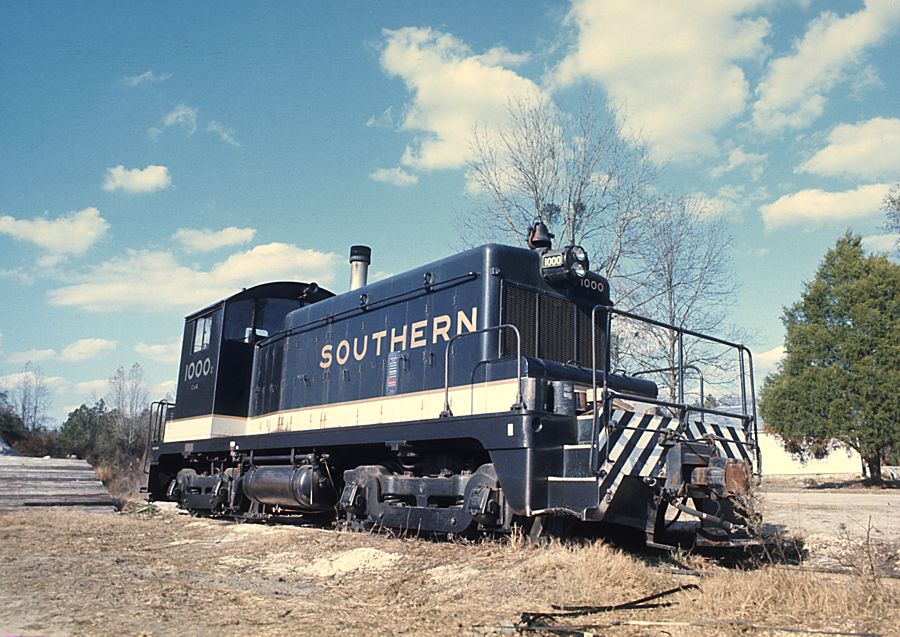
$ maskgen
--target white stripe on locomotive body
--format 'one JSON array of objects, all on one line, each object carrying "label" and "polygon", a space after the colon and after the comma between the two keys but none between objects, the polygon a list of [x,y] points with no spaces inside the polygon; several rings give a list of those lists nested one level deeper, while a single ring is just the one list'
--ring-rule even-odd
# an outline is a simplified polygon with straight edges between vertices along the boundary
[{"label": "white stripe on locomotive body", "polygon": [[[444,406],[444,389],[439,389],[325,405],[320,405],[276,412],[252,418],[212,415],[174,420],[166,424],[164,442],[179,442],[211,438],[263,434],[282,432],[333,429],[356,426],[410,422],[438,417]],[[517,380],[513,378],[483,383],[473,386],[468,385],[450,388],[449,401],[454,416],[507,412],[516,400]]]}]

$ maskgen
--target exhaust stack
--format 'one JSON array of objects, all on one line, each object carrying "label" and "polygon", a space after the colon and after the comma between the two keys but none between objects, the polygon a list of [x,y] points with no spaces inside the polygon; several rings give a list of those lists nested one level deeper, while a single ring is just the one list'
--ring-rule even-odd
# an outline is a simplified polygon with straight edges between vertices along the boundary
[{"label": "exhaust stack", "polygon": [[367,284],[367,280],[368,268],[371,262],[371,248],[363,245],[353,245],[350,250],[350,256],[351,274],[349,291],[353,291]]}]

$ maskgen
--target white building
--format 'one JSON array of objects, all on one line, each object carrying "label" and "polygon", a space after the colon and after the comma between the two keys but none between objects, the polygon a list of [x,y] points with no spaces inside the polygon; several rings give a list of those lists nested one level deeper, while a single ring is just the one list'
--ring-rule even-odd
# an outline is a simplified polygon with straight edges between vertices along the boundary
[{"label": "white building", "polygon": [[826,458],[819,459],[811,458],[805,462],[798,461],[794,456],[784,449],[782,438],[777,434],[766,432],[759,432],[759,443],[762,456],[763,476],[792,475],[840,474],[860,476],[862,468],[861,459],[858,452],[836,441],[832,450]]}]

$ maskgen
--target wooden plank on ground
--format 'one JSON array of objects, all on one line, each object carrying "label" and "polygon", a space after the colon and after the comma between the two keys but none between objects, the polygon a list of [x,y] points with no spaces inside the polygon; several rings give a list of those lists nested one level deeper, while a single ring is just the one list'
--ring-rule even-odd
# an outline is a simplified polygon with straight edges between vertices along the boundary
[{"label": "wooden plank on ground", "polygon": [[84,460],[72,459],[32,458],[17,456],[0,456],[0,511],[9,511],[40,507],[66,507],[114,511],[115,502],[99,479],[91,466]]}]

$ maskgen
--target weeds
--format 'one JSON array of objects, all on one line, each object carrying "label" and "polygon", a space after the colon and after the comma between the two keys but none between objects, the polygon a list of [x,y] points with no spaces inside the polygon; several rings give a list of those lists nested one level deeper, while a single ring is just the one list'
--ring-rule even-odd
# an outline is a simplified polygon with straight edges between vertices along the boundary
[{"label": "weeds", "polygon": [[847,528],[843,524],[839,536],[846,548],[845,553],[838,558],[840,564],[863,579],[866,584],[878,585],[884,574],[883,566],[890,561],[890,547],[876,541],[873,537],[873,533],[878,534],[882,533],[873,524],[871,516],[869,516],[865,525],[858,524],[864,532],[864,537],[860,540],[854,539]]}]

